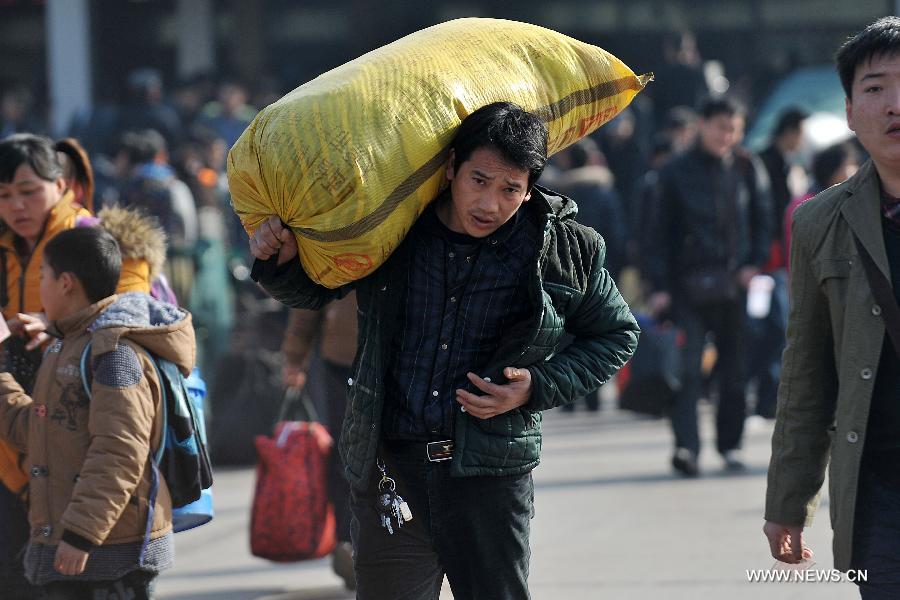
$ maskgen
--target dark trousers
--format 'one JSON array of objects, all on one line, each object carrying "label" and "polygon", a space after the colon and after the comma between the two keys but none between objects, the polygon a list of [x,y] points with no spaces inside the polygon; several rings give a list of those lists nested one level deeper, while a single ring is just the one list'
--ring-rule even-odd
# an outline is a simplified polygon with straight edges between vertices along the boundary
[{"label": "dark trousers", "polygon": [[782,354],[784,350],[788,311],[787,277],[783,270],[771,274],[775,281],[770,312],[764,319],[747,319],[748,341],[750,345],[747,376],[757,381],[757,402],[753,413],[766,418],[774,418],[777,404],[777,390],[780,379]]},{"label": "dark trousers", "polygon": [[41,600],[149,600],[153,597],[152,586],[156,575],[140,571],[134,571],[120,579],[113,581],[100,582],[78,581],[56,582],[40,587],[40,593],[35,597]]},{"label": "dark trousers", "polygon": [[373,470],[371,485],[365,492],[353,491],[351,499],[352,527],[358,598],[362,600],[437,600],[445,573],[455,598],[470,600],[525,600],[530,598],[527,585],[530,554],[529,542],[530,520],[533,515],[534,490],[531,474],[495,477],[490,476],[450,478],[450,461],[434,463],[425,458],[424,444],[414,444],[381,452],[389,475],[397,480],[397,491],[409,505],[414,518],[390,535],[382,526],[376,503],[380,471]]},{"label": "dark trousers", "polygon": [[864,467],[860,474],[855,518],[852,569],[867,570],[868,581],[858,583],[862,600],[895,600],[900,597],[900,484],[886,482]]},{"label": "dark trousers", "polygon": [[744,325],[744,305],[742,301],[706,305],[702,309],[683,306],[675,313],[676,324],[685,331],[686,343],[683,352],[682,388],[676,395],[670,414],[676,447],[688,449],[699,454],[700,445],[697,407],[702,391],[701,363],[707,333],[711,332],[714,336],[718,356],[716,370],[719,387],[719,397],[716,421],[717,431],[717,447],[720,453],[739,448],[742,437],[746,410],[745,379],[742,364],[743,359],[741,341]]},{"label": "dark trousers", "polygon": [[341,542],[350,542],[350,488],[344,473],[337,446],[346,409],[346,383],[350,373],[350,367],[337,364],[316,356],[310,368],[310,377],[307,384],[322,423],[334,439],[335,445],[329,457],[328,472],[328,492],[334,507],[336,523],[336,537]]},{"label": "dark trousers", "polygon": [[24,577],[23,564],[23,551],[28,541],[29,529],[25,508],[19,497],[0,484],[0,598],[7,600],[24,600],[33,598],[33,589]]}]

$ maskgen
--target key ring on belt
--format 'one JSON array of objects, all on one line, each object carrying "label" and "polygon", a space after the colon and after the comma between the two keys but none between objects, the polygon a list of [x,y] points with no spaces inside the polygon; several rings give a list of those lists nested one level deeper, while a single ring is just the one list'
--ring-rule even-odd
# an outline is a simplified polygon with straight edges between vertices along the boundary
[{"label": "key ring on belt", "polygon": [[376,459],[376,464],[382,475],[377,487],[379,491],[381,491],[388,486],[392,492],[396,490],[396,484],[395,480],[387,475],[384,461],[380,457]]}]

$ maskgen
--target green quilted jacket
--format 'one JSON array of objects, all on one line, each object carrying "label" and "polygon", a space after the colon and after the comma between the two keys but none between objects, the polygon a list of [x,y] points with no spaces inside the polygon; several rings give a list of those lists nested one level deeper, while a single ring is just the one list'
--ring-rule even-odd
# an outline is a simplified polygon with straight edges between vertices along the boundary
[{"label": "green quilted jacket", "polygon": [[[541,411],[574,401],[601,386],[628,360],[636,348],[640,330],[629,308],[604,267],[605,247],[602,238],[593,230],[572,220],[578,209],[572,200],[537,186],[522,210],[539,225],[544,237],[528,285],[528,300],[533,308],[531,317],[513,326],[479,375],[500,384],[507,383],[501,372],[508,366],[529,368],[534,388],[529,402],[520,408],[484,421],[458,410],[455,419],[455,448],[450,470],[454,476],[513,475],[528,472],[539,464],[541,443]],[[340,439],[340,450],[349,482],[358,489],[366,489],[373,468],[380,437],[385,375],[389,364],[389,341],[395,336],[410,254],[403,243],[375,273],[351,285],[357,291],[359,327],[358,349],[347,385],[349,407]],[[349,287],[329,290],[312,282],[297,261],[291,261],[269,273],[258,275],[259,282],[274,298],[292,307],[316,309],[349,292]],[[564,333],[573,335],[575,340],[561,349]]]}]

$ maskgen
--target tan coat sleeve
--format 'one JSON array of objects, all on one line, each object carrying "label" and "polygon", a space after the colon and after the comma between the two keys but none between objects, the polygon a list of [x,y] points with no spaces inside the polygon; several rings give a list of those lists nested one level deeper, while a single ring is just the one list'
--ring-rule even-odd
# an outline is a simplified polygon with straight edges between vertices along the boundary
[{"label": "tan coat sleeve", "polygon": [[143,350],[127,342],[120,342],[114,350],[94,359],[89,424],[91,442],[70,502],[61,519],[63,527],[98,545],[103,543],[118,520],[143,477],[145,469],[150,468],[149,458],[152,430],[156,412],[156,396],[153,392],[159,385],[150,359]]},{"label": "tan coat sleeve", "polygon": [[828,299],[822,291],[814,271],[809,241],[801,207],[796,213],[792,231],[793,241],[791,253],[791,306],[787,332],[787,345],[783,357],[781,380],[778,393],[778,402],[766,496],[765,519],[777,523],[796,526],[810,523],[818,503],[818,494],[824,481],[830,446],[828,430],[834,421],[838,386]]},{"label": "tan coat sleeve", "polygon": [[27,451],[28,434],[32,409],[32,400],[14,378],[10,373],[0,373],[0,440],[5,441],[18,451],[23,453]]}]

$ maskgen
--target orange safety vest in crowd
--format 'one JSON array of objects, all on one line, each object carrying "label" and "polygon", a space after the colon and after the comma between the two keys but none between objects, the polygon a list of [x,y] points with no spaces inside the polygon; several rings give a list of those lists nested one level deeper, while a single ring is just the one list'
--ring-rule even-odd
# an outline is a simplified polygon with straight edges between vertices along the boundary
[{"label": "orange safety vest in crowd", "polygon": [[[45,244],[58,233],[76,227],[78,217],[90,217],[91,213],[75,201],[73,193],[69,190],[51,210],[43,231],[30,257],[23,262],[16,251],[14,233],[8,229],[0,235],[0,259],[6,264],[0,264],[0,270],[5,269],[6,303],[2,308],[2,316],[8,321],[20,312],[44,312],[39,295],[39,272]],[[150,267],[147,259],[124,259],[117,293],[136,291],[149,293],[151,288]],[[0,441],[0,482],[16,493],[23,488],[28,479],[19,462],[19,454],[4,442]]]}]

